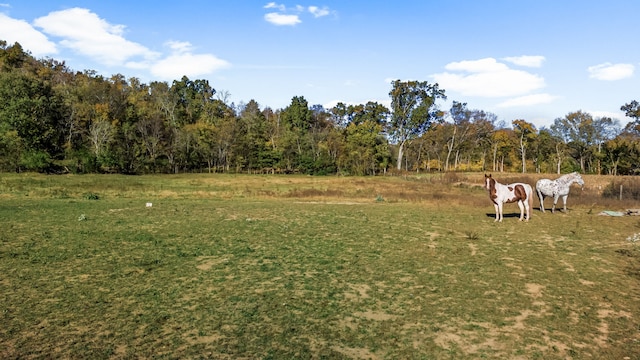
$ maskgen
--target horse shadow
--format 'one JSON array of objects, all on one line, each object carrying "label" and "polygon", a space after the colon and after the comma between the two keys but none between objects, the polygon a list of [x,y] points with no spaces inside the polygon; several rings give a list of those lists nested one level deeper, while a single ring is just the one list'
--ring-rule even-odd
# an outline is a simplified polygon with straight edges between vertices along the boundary
[{"label": "horse shadow", "polygon": [[[517,218],[521,217],[519,212],[514,212],[512,213],[503,213],[503,218]],[[539,213],[542,214],[541,210],[540,212],[540,207],[534,207],[532,208],[531,209],[531,213],[532,217],[534,215],[534,211]],[[486,216],[491,218],[495,218],[495,212],[491,212],[493,213],[486,213]],[[560,209],[556,208],[556,213],[560,213],[565,214],[565,212],[561,207]],[[545,213],[553,214],[550,209],[546,209]],[[570,208],[568,206],[567,208],[567,212],[569,212]]]},{"label": "horse shadow", "polygon": [[[520,217],[520,213],[519,212],[517,213],[503,213],[503,218],[518,218]],[[491,218],[495,218],[497,214],[493,213],[486,213],[486,216]]]}]

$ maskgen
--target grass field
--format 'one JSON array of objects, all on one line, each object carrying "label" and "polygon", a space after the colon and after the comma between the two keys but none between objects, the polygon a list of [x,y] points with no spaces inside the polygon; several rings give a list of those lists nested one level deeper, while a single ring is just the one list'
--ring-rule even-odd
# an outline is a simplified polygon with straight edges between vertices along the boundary
[{"label": "grass field", "polygon": [[[530,222],[517,221],[518,206],[506,204],[504,222],[495,224],[493,207],[481,185],[483,174],[416,175],[405,177],[326,177],[223,175],[130,176],[108,175],[64,176],[0,174],[0,358],[34,359],[39,358],[115,359],[138,358],[292,359],[640,359],[640,240],[640,216],[609,217],[597,215],[603,210],[621,210],[640,207],[634,200],[602,199],[600,192],[613,178],[584,176],[586,189],[572,188],[567,213],[541,213],[536,209]],[[536,175],[493,174],[501,183],[514,179],[535,183]]]}]

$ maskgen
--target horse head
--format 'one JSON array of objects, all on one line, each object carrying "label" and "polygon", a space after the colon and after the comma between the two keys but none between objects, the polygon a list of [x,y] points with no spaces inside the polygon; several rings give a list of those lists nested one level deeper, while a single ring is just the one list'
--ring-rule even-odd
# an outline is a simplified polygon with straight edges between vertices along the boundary
[{"label": "horse head", "polygon": [[579,173],[576,172],[575,178],[575,182],[580,185],[582,190],[584,190],[584,181]]},{"label": "horse head", "polygon": [[485,189],[489,190],[494,187],[495,187],[495,180],[493,179],[491,174],[487,175],[487,174],[484,175],[485,179],[485,185],[484,183]]}]

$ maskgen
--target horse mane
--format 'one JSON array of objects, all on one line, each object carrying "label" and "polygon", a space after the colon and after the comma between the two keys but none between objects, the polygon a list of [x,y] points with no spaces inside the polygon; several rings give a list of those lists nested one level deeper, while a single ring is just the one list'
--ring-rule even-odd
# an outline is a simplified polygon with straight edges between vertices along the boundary
[{"label": "horse mane", "polygon": [[571,172],[573,173],[570,173],[562,175],[555,180],[565,180],[569,178],[573,178],[575,176],[576,172]]},{"label": "horse mane", "polygon": [[571,172],[573,173],[566,174],[562,176],[555,180],[554,181],[559,184],[564,185],[562,186],[567,186],[578,178],[581,178],[579,173],[577,172]]}]

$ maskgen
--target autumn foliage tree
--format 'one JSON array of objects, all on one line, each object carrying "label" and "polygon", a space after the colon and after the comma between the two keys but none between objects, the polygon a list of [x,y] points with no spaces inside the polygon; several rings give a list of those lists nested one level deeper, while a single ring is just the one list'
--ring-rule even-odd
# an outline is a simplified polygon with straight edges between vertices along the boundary
[{"label": "autumn foliage tree", "polygon": [[380,103],[350,104],[339,103],[330,109],[309,103],[303,96],[294,96],[283,110],[260,105],[254,100],[238,104],[230,103],[228,92],[216,89],[205,79],[191,79],[185,76],[171,82],[155,81],[148,83],[119,74],[104,76],[91,69],[76,73],[59,60],[35,59],[17,43],[12,45],[0,40],[0,171],[72,172],[76,173],[107,172],[132,174],[194,172],[238,172],[370,175],[386,174],[390,167],[406,171],[552,171],[565,172],[579,170],[586,173],[635,174],[640,173],[640,107],[635,99],[620,107],[632,121],[622,131],[616,119],[595,117],[579,110],[557,119],[550,128],[537,129],[525,119],[512,120],[509,126],[492,114],[455,101],[447,113],[439,109],[439,102],[446,99],[445,90],[425,81],[395,81],[390,84],[390,109]]}]

